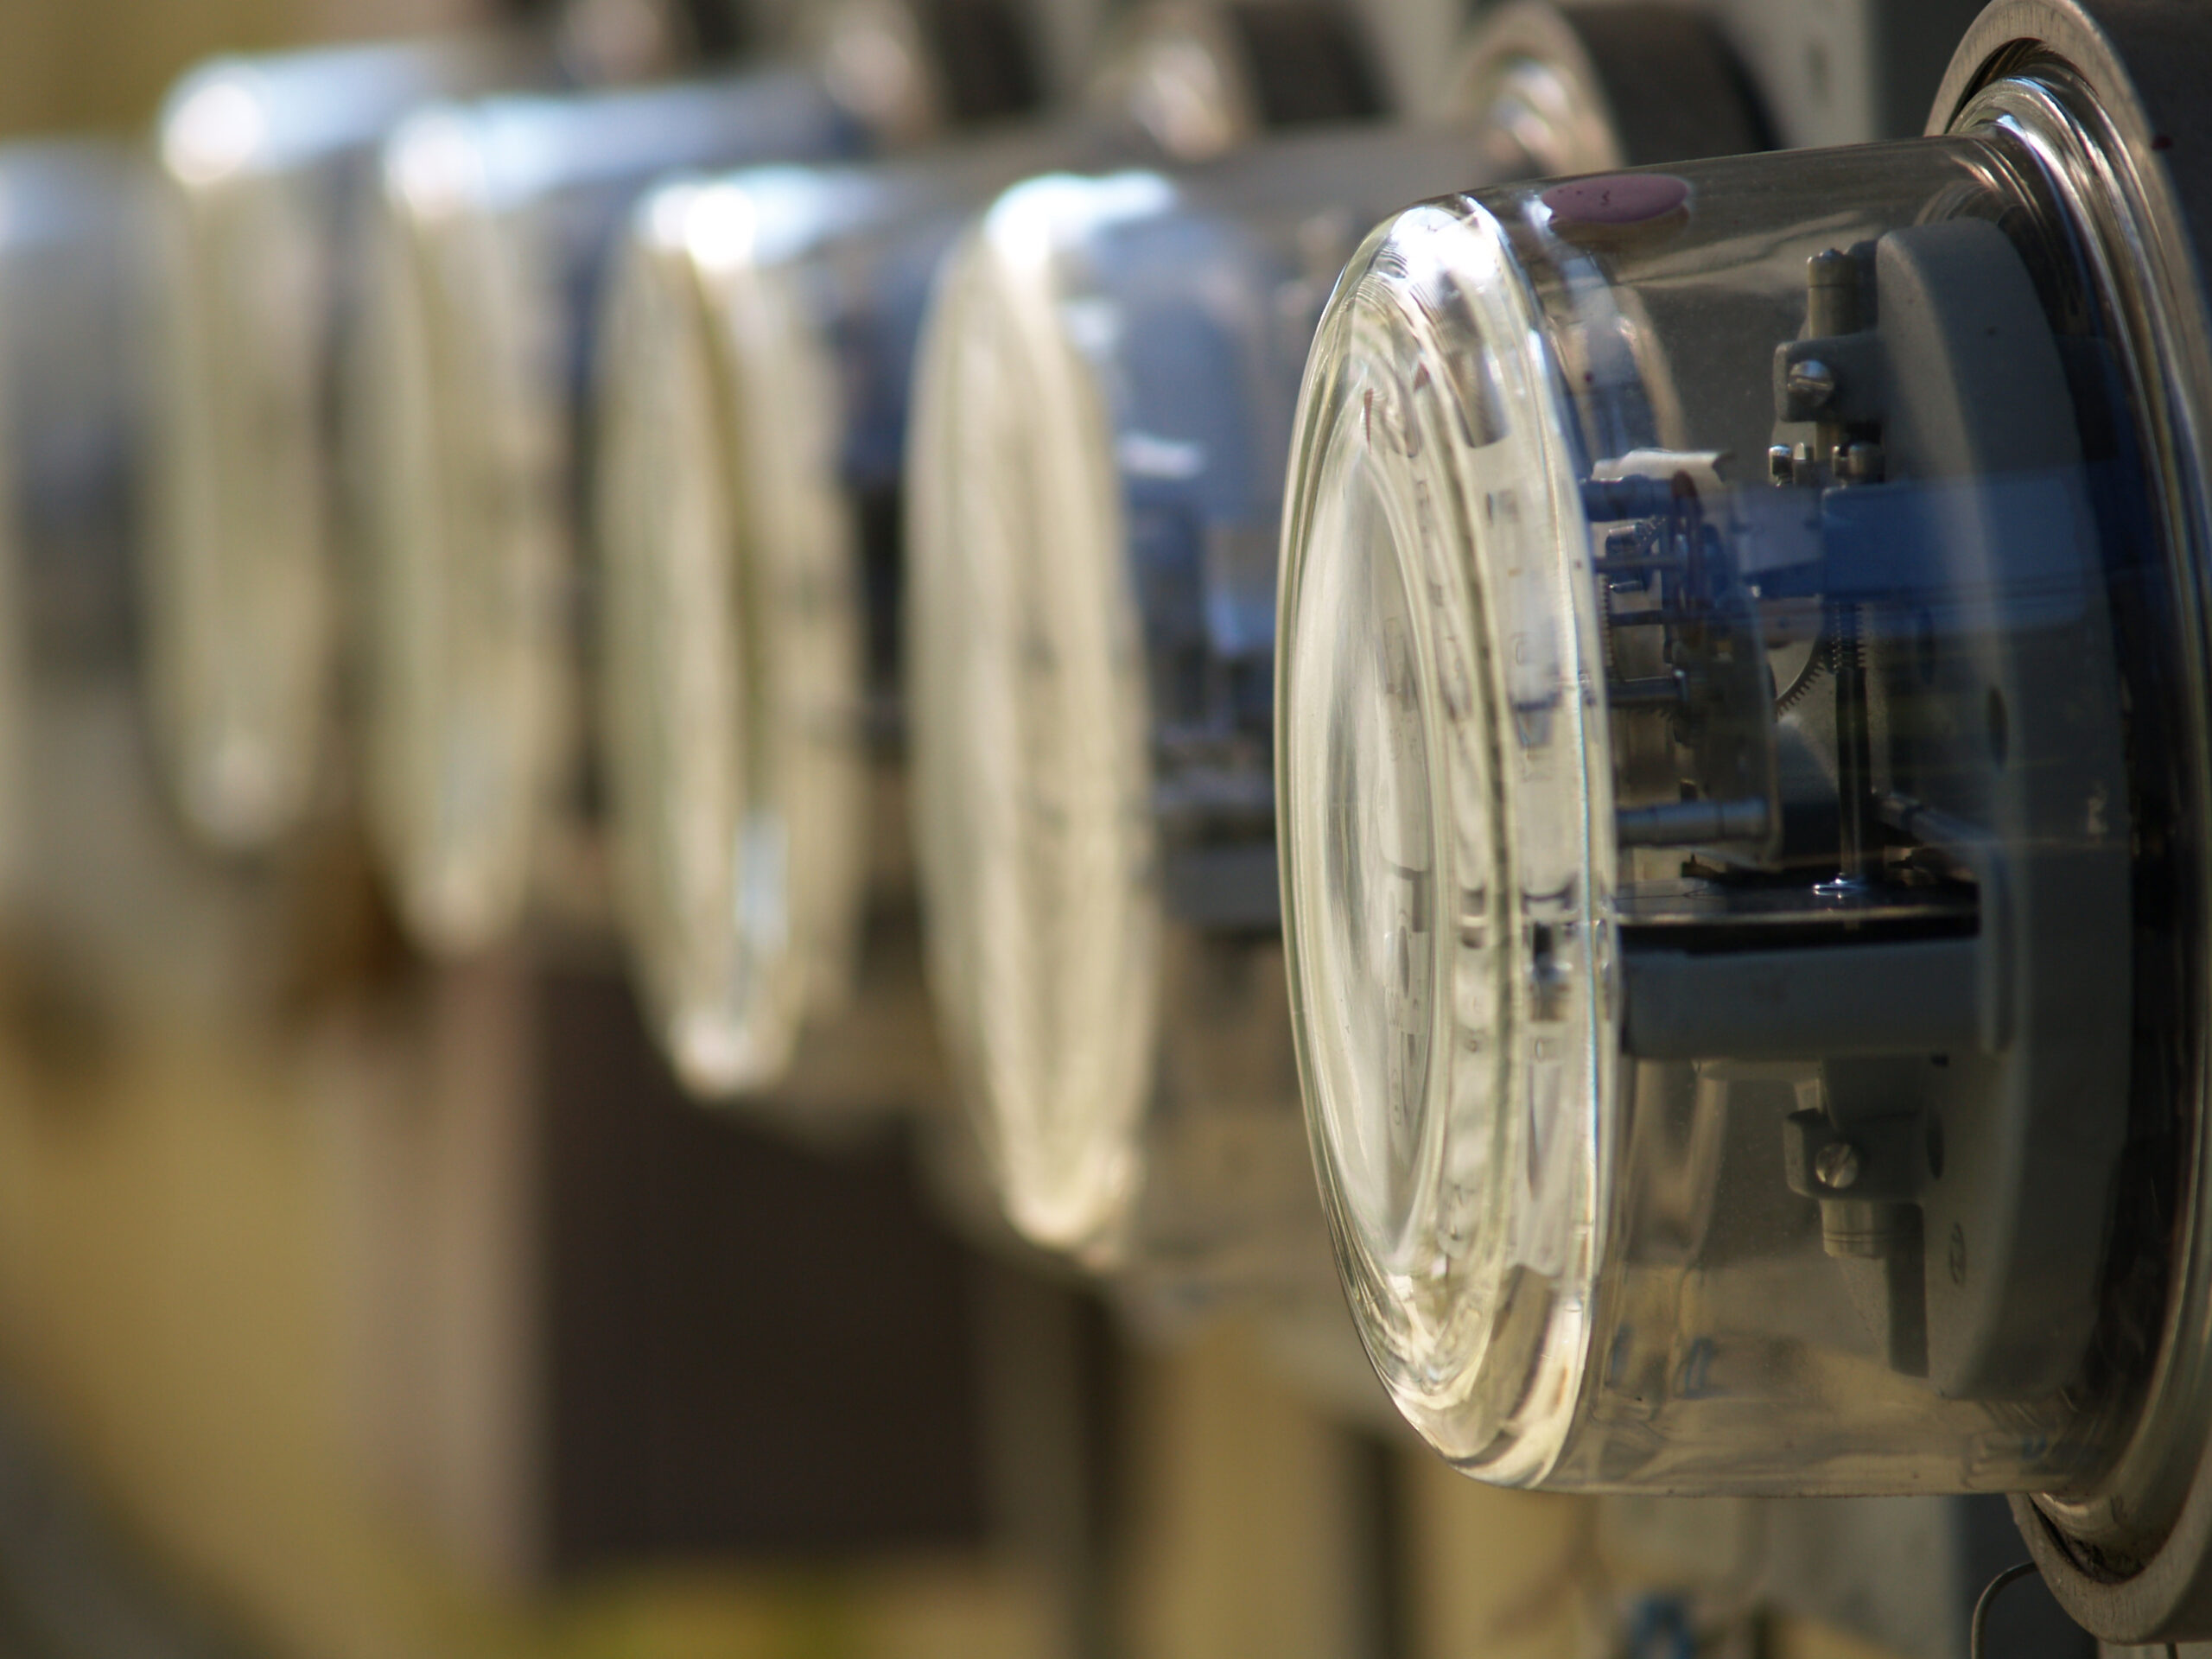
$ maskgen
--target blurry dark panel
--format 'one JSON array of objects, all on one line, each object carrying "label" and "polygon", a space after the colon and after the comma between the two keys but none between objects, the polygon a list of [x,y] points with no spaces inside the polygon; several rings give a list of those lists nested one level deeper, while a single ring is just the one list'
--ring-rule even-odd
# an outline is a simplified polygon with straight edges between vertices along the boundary
[{"label": "blurry dark panel", "polygon": [[634,1559],[718,1554],[785,1559],[888,1548],[976,1544],[984,1538],[986,1506],[969,1255],[920,1209],[908,1159],[896,1144],[821,1154],[682,1099],[649,1044],[625,988],[613,978],[549,974],[536,991],[543,1116],[549,1566],[559,1575]]},{"label": "blurry dark panel", "polygon": [[[686,54],[704,64],[717,64],[738,57],[745,49],[760,44],[748,37],[747,9],[737,0],[665,0],[665,16],[672,17],[683,30]],[[498,8],[512,16],[550,22],[557,20],[572,0],[501,0]]]},{"label": "blurry dark panel", "polygon": [[1116,1659],[1133,1651],[1117,1591],[1127,1578],[1130,1497],[1117,1484],[1137,1460],[1126,1443],[1124,1371],[1129,1362],[1107,1306],[1094,1294],[1002,1260],[981,1263],[976,1303],[982,1351],[991,1512],[1010,1551],[1045,1589],[1067,1659]]},{"label": "blurry dark panel", "polygon": [[682,10],[689,23],[692,43],[699,57],[705,62],[715,63],[736,58],[747,47],[756,43],[747,40],[741,8],[732,0],[685,0]]},{"label": "blurry dark panel", "polygon": [[[2098,1643],[2068,1618],[2039,1576],[2033,1575],[2007,1589],[1991,1607],[1986,1650],[2021,1659],[2098,1659]],[[2000,1572],[2028,1558],[2007,1501],[1993,1495],[1958,1498],[1962,1583],[1959,1587],[1961,1605],[1968,1611],[1984,1588]]]},{"label": "blurry dark panel", "polygon": [[1968,26],[1983,9],[1984,0],[1874,0],[1868,11],[1877,61],[1884,70],[1878,81],[1877,137],[1903,138],[1923,134],[1950,55]]},{"label": "blurry dark panel", "polygon": [[1406,1489],[1404,1447],[1399,1441],[1382,1434],[1349,1427],[1344,1429],[1351,1470],[1351,1501],[1356,1505],[1359,1522],[1352,1531],[1361,1548],[1353,1571],[1357,1605],[1352,1627],[1364,1659],[1408,1659],[1415,1652],[1414,1613],[1420,1592],[1416,1544],[1410,1529],[1412,1499]]},{"label": "blurry dark panel", "polygon": [[1383,102],[1351,13],[1329,0],[1258,0],[1257,3],[1233,5],[1224,13],[1247,53],[1266,124],[1275,127],[1371,118],[1382,112]]},{"label": "blurry dark panel", "polygon": [[968,125],[1026,113],[1037,108],[1041,99],[1033,51],[1018,8],[1001,0],[926,0],[919,13],[935,39],[949,112],[956,124]]},{"label": "blurry dark panel", "polygon": [[1713,23],[1694,12],[1669,3],[1577,6],[1569,15],[1571,25],[1603,80],[1614,126],[1630,160],[1684,160],[1770,148],[1774,142],[1758,91]]}]

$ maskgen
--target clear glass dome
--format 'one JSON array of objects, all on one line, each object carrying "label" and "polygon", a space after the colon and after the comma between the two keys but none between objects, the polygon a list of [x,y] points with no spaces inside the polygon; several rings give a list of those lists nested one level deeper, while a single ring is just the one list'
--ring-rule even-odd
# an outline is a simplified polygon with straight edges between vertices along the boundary
[{"label": "clear glass dome", "polygon": [[[664,187],[642,211],[610,308],[607,371],[598,411],[610,805],[624,913],[649,1005],[679,1077],[698,1093],[721,1096],[779,1077],[786,1068],[803,1020],[840,1005],[849,982],[863,871],[866,776],[861,736],[861,649],[847,507],[838,486],[839,397],[835,364],[776,264],[760,262],[760,198],[739,184]],[[702,278],[718,284],[720,303],[703,304]]]},{"label": "clear glass dome", "polygon": [[2170,580],[2107,293],[2031,148],[1999,130],[1982,137],[1705,162],[1472,193],[1407,210],[1376,230],[1347,269],[1308,361],[1287,495],[1277,708],[1285,921],[1306,1115],[1344,1280],[1373,1360],[1401,1410],[1441,1452],[1484,1478],[1560,1488],[1796,1493],[2097,1490],[2138,1408],[2161,1320],[2165,1249],[2133,1218],[2174,1211],[2174,1112],[2156,1006],[2134,1001],[2140,896],[2169,878],[2154,733],[2176,696],[2171,617],[2138,598]]},{"label": "clear glass dome", "polygon": [[847,1003],[895,763],[895,665],[888,618],[895,610],[900,473],[916,340],[932,276],[969,214],[1011,181],[1120,143],[1077,127],[969,142],[923,161],[853,167],[763,168],[667,185],[640,206],[612,302],[607,372],[601,404],[604,690],[611,816],[622,918],[656,1028],[688,1085],[716,1097],[756,1090],[785,1077],[810,1021],[817,1027]]},{"label": "clear glass dome", "polygon": [[[639,211],[618,296],[602,465],[609,515],[605,526],[608,747],[622,912],[654,1023],[690,1085],[715,1096],[790,1087],[803,1032],[866,1010],[848,992],[855,973],[897,977],[880,951],[858,950],[859,931],[903,933],[912,912],[906,843],[899,627],[904,459],[918,340],[933,277],[970,217],[1022,176],[1216,143],[1154,117],[1187,93],[1178,77],[1233,75],[1265,104],[1255,120],[1340,113],[1336,105],[1291,102],[1252,42],[1202,25],[1211,9],[1146,6],[1131,15],[1081,118],[940,147],[925,160],[861,167],[753,168],[711,181],[677,181]],[[906,9],[864,3],[827,11],[820,35],[853,107],[898,106],[919,35]],[[957,69],[977,82],[954,105],[971,117],[1004,109],[989,68],[995,48]],[[989,7],[939,19],[948,37],[1000,39]],[[1341,18],[1299,10],[1300,46],[1341,37]],[[879,982],[869,1001],[879,1007],[909,988]],[[721,458],[705,476],[676,455]],[[1356,76],[1341,66],[1327,84],[1345,95]]]},{"label": "clear glass dome", "polygon": [[630,206],[652,179],[670,170],[766,155],[831,154],[849,142],[849,127],[810,76],[773,71],[723,83],[561,98],[514,98],[422,111],[396,134],[385,150],[376,276],[361,370],[364,501],[371,587],[368,771],[371,814],[410,930],[432,949],[465,952],[516,925],[534,890],[584,861],[581,709],[578,426],[593,372],[591,322],[602,270]]},{"label": "clear glass dome", "polygon": [[[1255,997],[1234,1021],[1190,1011],[1206,982],[1279,983],[1270,730],[1277,518],[1300,374],[1319,310],[1362,226],[1394,201],[1507,172],[1519,149],[1479,125],[1287,138],[1203,168],[1033,181],[1003,196],[960,252],[933,315],[916,429],[910,546],[916,766],[935,990],[963,1054],[1010,1213],[1033,1240],[1199,1294],[1274,1281],[1319,1256],[1287,1027],[1279,1002]],[[1418,830],[1421,773],[1376,751],[1373,807]],[[1338,594],[1337,607],[1385,604],[1395,575]]]},{"label": "clear glass dome", "polygon": [[264,847],[302,819],[318,786],[332,692],[340,521],[334,457],[334,374],[354,302],[360,208],[372,146],[416,105],[528,73],[530,55],[512,43],[448,41],[218,60],[188,75],[167,98],[156,127],[158,235],[147,297],[153,311],[153,406],[144,644],[155,731],[185,818],[200,834],[226,849]]},{"label": "clear glass dome", "polygon": [[[1020,205],[1064,187],[1047,179],[1021,188],[988,216],[980,242],[999,257],[961,257],[944,283],[924,367],[916,433],[911,555],[913,750],[933,988],[978,1097],[991,1103],[986,1131],[1010,1213],[1024,1231],[1062,1247],[1087,1243],[1138,1177],[1131,1159],[1088,1156],[1087,1124],[1059,1100],[1070,1091],[1124,1122],[1141,1109],[1158,1017],[1158,935],[1142,649],[1137,607],[1116,557],[1121,517],[1104,411],[1078,352],[1057,330],[1052,295],[1034,280],[1050,256],[1049,217],[1025,219]],[[1142,174],[1122,181],[1126,200],[1142,210],[1166,186]],[[965,741],[975,762],[953,778],[946,747]]]}]

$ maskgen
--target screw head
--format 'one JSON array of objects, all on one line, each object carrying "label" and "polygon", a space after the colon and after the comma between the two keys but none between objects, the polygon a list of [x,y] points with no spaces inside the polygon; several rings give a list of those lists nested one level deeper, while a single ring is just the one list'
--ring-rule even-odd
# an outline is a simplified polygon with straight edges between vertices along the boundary
[{"label": "screw head", "polygon": [[1847,1141],[1834,1141],[1821,1147],[1815,1156],[1815,1173],[1823,1185],[1836,1191],[1847,1190],[1857,1184],[1862,1171],[1861,1157],[1857,1147]]},{"label": "screw head", "polygon": [[1835,470],[1849,480],[1859,482],[1878,481],[1883,475],[1885,466],[1885,454],[1880,445],[1862,440],[1838,448]]},{"label": "screw head", "polygon": [[1837,386],[1833,369],[1819,359],[1807,359],[1791,365],[1787,379],[1787,389],[1794,398],[1814,407],[1823,405],[1832,398]]},{"label": "screw head", "polygon": [[1768,461],[1770,480],[1777,484],[1785,484],[1790,481],[1792,475],[1792,452],[1789,445],[1774,445],[1768,449]]}]

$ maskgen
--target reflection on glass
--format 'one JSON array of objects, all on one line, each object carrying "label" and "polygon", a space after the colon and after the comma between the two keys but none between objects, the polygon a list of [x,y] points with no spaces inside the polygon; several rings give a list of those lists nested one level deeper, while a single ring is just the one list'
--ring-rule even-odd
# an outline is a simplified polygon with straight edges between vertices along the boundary
[{"label": "reflection on glass", "polygon": [[[1344,275],[1309,361],[1288,497],[1281,703],[1287,904],[1300,1057],[1342,1271],[1376,1365],[1407,1417],[1471,1473],[1560,1487],[1808,1492],[2003,1490],[2091,1494],[2124,1443],[2162,1323],[2163,1247],[2128,1243],[2129,1212],[2168,1212],[2176,1172],[2157,1005],[2137,1002],[2132,892],[2173,849],[2137,831],[2166,786],[2129,744],[2169,707],[2183,639],[2129,596],[2167,578],[2131,416],[2125,317],[2024,124],[1970,138],[1701,163],[1481,192],[1407,210],[1374,232]],[[1376,894],[1409,892],[1439,991],[1423,1000]],[[1390,839],[1399,753],[1426,779],[1427,857]],[[1376,714],[1403,672],[1426,718],[1402,751]],[[1378,548],[1395,553],[1405,610],[1363,603]]]},{"label": "reflection on glass", "polygon": [[334,459],[334,373],[350,326],[362,260],[359,234],[372,148],[410,108],[430,99],[515,79],[533,71],[531,54],[515,44],[482,41],[338,48],[274,57],[217,60],[187,76],[167,98],[156,127],[159,236],[148,295],[156,313],[145,647],[156,736],[185,817],[197,831],[227,849],[264,846],[302,818],[318,785],[330,705],[340,511]]},{"label": "reflection on glass", "polygon": [[[1200,1302],[1231,1289],[1310,1289],[1322,1257],[1279,979],[1271,709],[1278,518],[1300,376],[1319,314],[1361,227],[1407,195],[1491,178],[1527,157],[1483,124],[1285,139],[1201,168],[1039,179],[1006,194],[963,246],[933,311],[918,406],[909,535],[915,769],[934,995],[962,1060],[1010,1215],[1028,1236]],[[1389,632],[1342,691],[1355,731],[1319,758],[1351,791],[1330,834],[1353,907],[1337,918],[1346,949],[1395,974],[1399,1003],[1332,1027],[1402,1103],[1389,1123],[1344,1113],[1323,1124],[1374,1184],[1401,1185],[1423,1122],[1416,1102],[1440,963],[1427,903],[1433,849],[1419,685],[1395,539],[1414,531],[1402,504],[1348,488],[1342,531],[1373,549],[1373,566],[1339,574],[1327,608]]]},{"label": "reflection on glass", "polygon": [[677,87],[559,98],[512,98],[424,111],[387,145],[360,407],[370,597],[368,774],[372,818],[410,931],[435,950],[473,950],[514,925],[533,893],[557,902],[589,885],[580,674],[583,423],[595,362],[594,316],[604,267],[632,202],[652,179],[671,170],[764,156],[836,153],[855,141],[852,129],[812,77],[792,70]]},{"label": "reflection on glass", "polygon": [[[658,1029],[687,1084],[715,1096],[758,1088],[785,1072],[804,1029],[840,1008],[851,982],[872,858],[871,790],[895,753],[897,530],[913,353],[933,275],[969,213],[1014,179],[1078,158],[1127,152],[1128,137],[1078,126],[976,140],[923,161],[867,167],[759,168],[667,188],[643,206],[613,305],[613,348],[602,408],[602,565],[610,795],[625,925]],[[678,482],[679,454],[712,461]]]}]

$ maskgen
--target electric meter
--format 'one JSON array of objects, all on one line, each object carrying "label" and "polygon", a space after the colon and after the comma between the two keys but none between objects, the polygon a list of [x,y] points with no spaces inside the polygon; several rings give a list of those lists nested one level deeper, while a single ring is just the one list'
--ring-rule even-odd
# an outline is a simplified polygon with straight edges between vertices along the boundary
[{"label": "electric meter", "polygon": [[37,1031],[51,1033],[57,1008],[68,1031],[137,1033],[233,1019],[280,979],[297,988],[283,947],[302,942],[301,917],[283,879],[241,885],[180,839],[150,760],[138,653],[144,451],[155,367],[144,334],[159,190],[139,143],[41,139],[0,145],[0,946],[13,1004]]},{"label": "electric meter", "polygon": [[1641,139],[1615,124],[1609,73],[1664,76],[1708,117],[1707,153],[1756,142],[1725,58],[1700,22],[1644,7],[1592,15],[1590,33],[1548,8],[1510,7],[1475,35],[1459,123],[1279,141],[1205,168],[1033,180],[1002,195],[963,247],[941,288],[925,353],[912,457],[909,643],[918,817],[932,989],[1010,1217],[1032,1241],[1192,1296],[1300,1274],[1321,1256],[1287,1025],[1277,913],[1270,731],[1277,512],[1301,365],[1336,273],[1378,208],[1460,183],[1619,162]]},{"label": "electric meter", "polygon": [[315,788],[327,720],[340,514],[333,456],[334,374],[356,294],[359,220],[371,149],[413,106],[428,99],[513,82],[541,70],[537,57],[516,41],[485,41],[339,48],[212,62],[187,76],[168,96],[156,126],[159,235],[148,297],[154,322],[145,626],[147,674],[156,743],[186,822],[202,836],[229,849],[264,846],[302,817]]},{"label": "electric meter", "polygon": [[[931,279],[966,221],[997,192],[1030,174],[1159,153],[1135,116],[1090,118],[982,137],[918,162],[868,167],[765,168],[670,184],[641,206],[613,300],[601,423],[601,572],[608,784],[620,910],[651,1019],[686,1085],[708,1096],[751,1093],[786,1080],[804,1030],[848,1007],[869,896],[900,889],[898,595],[901,471],[914,352]],[[1140,27],[1104,74],[1135,110],[1155,107],[1145,65],[1165,62]],[[1298,10],[1310,28],[1340,28],[1332,13]],[[872,1000],[886,1007],[901,999],[887,985]]]},{"label": "electric meter", "polygon": [[[1027,83],[988,41],[1019,40],[996,6],[913,8],[862,1],[831,8],[805,52],[810,67],[754,72],[728,81],[557,99],[508,99],[422,112],[385,148],[373,334],[359,365],[367,434],[369,812],[411,933],[434,950],[464,953],[514,927],[534,899],[590,910],[597,859],[595,781],[587,772],[588,573],[579,541],[590,513],[585,454],[601,277],[631,207],[652,181],[672,171],[850,155],[1020,108]],[[903,64],[897,92],[869,78]],[[940,60],[974,46],[959,66]]]},{"label": "electric meter", "polygon": [[1313,342],[1294,436],[1281,575],[1275,773],[1294,1019],[1312,1144],[1351,1310],[1400,1411],[1461,1469],[1510,1484],[1687,1493],[2033,1492],[2047,1566],[2070,1539],[2086,1576],[2116,1579],[2173,1529],[2208,1413],[2202,1103],[2207,885],[2206,421],[2212,410],[2202,237],[2212,29],[2188,6],[2092,7],[2003,0],[1971,33],[1928,138],[1618,172],[1447,196],[1387,220],[1351,259]]},{"label": "electric meter", "polygon": [[410,931],[431,949],[461,952],[480,946],[517,921],[537,881],[582,856],[576,633],[578,424],[589,378],[595,276],[629,205],[651,180],[670,169],[754,156],[833,153],[849,145],[849,125],[811,76],[793,69],[733,80],[563,97],[506,98],[420,111],[385,146],[373,278],[357,383],[366,580],[366,774],[369,815]]},{"label": "electric meter", "polygon": [[0,904],[10,912],[41,899],[36,859],[41,791],[31,753],[32,699],[54,682],[89,681],[115,672],[126,655],[130,619],[124,613],[131,499],[127,474],[137,412],[130,322],[131,279],[142,262],[143,190],[134,157],[119,147],[77,141],[17,143],[0,148]]},{"label": "electric meter", "polygon": [[[213,61],[183,79],[166,99],[155,134],[164,224],[149,294],[157,327],[145,650],[158,747],[186,821],[206,839],[232,850],[265,848],[300,823],[327,776],[341,639],[353,632],[341,574],[353,552],[352,483],[335,453],[351,411],[336,385],[369,257],[363,236],[379,143],[418,105],[558,79],[549,41],[521,35],[344,48]],[[1015,53],[1020,31],[997,0],[848,0],[810,10],[810,77],[850,137],[925,136],[938,124],[1020,109],[1031,95]],[[869,99],[901,87],[898,130]]]}]

